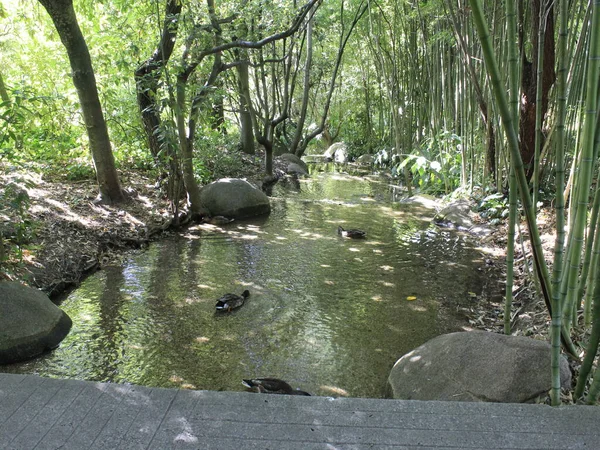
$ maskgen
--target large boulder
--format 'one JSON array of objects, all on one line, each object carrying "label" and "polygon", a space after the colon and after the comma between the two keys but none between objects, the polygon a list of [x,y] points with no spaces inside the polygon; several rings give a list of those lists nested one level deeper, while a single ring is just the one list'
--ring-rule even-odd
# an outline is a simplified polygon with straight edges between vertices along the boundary
[{"label": "large boulder", "polygon": [[[388,378],[388,389],[394,399],[461,401],[479,401],[521,403],[535,400],[538,396],[546,394],[551,388],[551,348],[549,343],[529,338],[478,331],[452,333],[436,337],[402,357],[395,364]],[[561,358],[560,367],[562,387],[571,387],[571,373],[566,359]]]},{"label": "large boulder", "polygon": [[211,216],[221,215],[226,217],[238,219],[262,215],[270,213],[270,204],[269,199],[266,194],[245,180],[233,178],[224,178],[209,184],[203,187],[200,192],[200,199],[202,206],[208,210]]},{"label": "large boulder", "polygon": [[277,158],[287,163],[286,173],[291,174],[304,175],[308,175],[309,171],[307,164],[303,160],[297,156],[291,153],[284,153]]},{"label": "large boulder", "polygon": [[71,329],[72,322],[69,316],[59,308],[41,291],[22,285],[16,282],[1,282],[0,287],[0,364],[6,364],[30,359],[58,346]]},{"label": "large boulder", "polygon": [[348,149],[345,143],[340,142],[332,144],[325,152],[324,155],[327,160],[333,160],[338,163],[344,163],[348,162]]},{"label": "large boulder", "polygon": [[364,154],[360,156],[356,159],[356,163],[360,165],[371,166],[374,164],[375,160],[374,156],[370,154]]}]

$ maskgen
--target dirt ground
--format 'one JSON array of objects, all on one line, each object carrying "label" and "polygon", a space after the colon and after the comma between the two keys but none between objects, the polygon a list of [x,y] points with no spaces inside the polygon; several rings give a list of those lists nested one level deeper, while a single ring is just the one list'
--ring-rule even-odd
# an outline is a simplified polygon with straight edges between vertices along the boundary
[{"label": "dirt ground", "polygon": [[[44,291],[52,298],[75,286],[88,274],[100,268],[105,264],[116,261],[127,251],[145,246],[153,239],[157,239],[170,221],[171,214],[167,200],[155,186],[155,181],[140,173],[121,181],[128,195],[128,201],[118,205],[101,205],[94,202],[98,193],[95,179],[72,183],[44,181],[38,174],[11,173],[0,177],[0,186],[6,188],[10,184],[19,192],[26,191],[29,198],[25,216],[25,241],[21,256],[12,254],[9,263],[4,266],[0,277],[9,280],[18,280]],[[0,213],[0,222],[5,238],[16,234],[15,228],[24,225],[14,210],[4,208]]]}]

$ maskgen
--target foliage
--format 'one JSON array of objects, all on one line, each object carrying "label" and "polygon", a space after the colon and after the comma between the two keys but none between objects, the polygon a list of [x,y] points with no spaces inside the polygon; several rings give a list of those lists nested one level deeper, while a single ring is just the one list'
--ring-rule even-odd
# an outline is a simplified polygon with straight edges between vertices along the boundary
[{"label": "foliage", "polygon": [[[197,139],[198,156],[194,161],[194,167],[195,173],[201,184],[206,184],[220,178],[229,177],[244,177],[248,172],[248,163],[257,163],[256,158],[245,155],[237,148],[236,143],[232,142],[232,139],[214,130],[205,130],[202,136]],[[249,161],[244,158],[250,158]]]},{"label": "foliage", "polygon": [[489,220],[493,224],[497,224],[502,219],[507,219],[509,211],[508,197],[503,193],[493,193],[486,196],[478,203],[477,210],[480,214],[482,218]]},{"label": "foliage", "polygon": [[420,149],[414,152],[393,167],[393,173],[400,174],[404,167],[408,167],[412,178],[412,183],[424,192],[443,194],[447,194],[458,187],[460,182],[460,175],[461,153],[457,150],[461,143],[461,138],[455,134],[446,131],[430,139],[426,139]]},{"label": "foliage", "polygon": [[34,228],[31,221],[28,216],[28,211],[30,204],[30,199],[27,191],[20,186],[20,184],[28,184],[27,180],[19,179],[15,179],[0,189],[0,232],[4,245],[8,248],[8,252],[3,252],[7,260],[14,256],[20,261],[23,257],[23,248],[32,237],[34,232]]}]

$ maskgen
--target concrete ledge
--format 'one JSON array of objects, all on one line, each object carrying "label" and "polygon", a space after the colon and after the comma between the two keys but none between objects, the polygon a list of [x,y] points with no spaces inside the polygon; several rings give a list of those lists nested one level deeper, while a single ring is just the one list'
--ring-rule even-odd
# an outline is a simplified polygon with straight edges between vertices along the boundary
[{"label": "concrete ledge", "polygon": [[533,449],[597,448],[600,441],[600,408],[585,406],[554,408],[542,405],[422,401],[270,395],[239,392],[193,391],[43,378],[31,375],[0,374],[0,449],[74,449],[219,449],[271,449],[278,450],[299,449]]}]

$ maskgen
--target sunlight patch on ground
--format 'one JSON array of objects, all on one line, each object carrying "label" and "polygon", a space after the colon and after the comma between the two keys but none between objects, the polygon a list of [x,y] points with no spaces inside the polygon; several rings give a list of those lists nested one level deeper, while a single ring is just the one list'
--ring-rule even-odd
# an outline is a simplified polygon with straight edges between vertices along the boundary
[{"label": "sunlight patch on ground", "polygon": [[349,251],[354,252],[360,252],[361,250],[357,248],[353,247],[352,247],[348,249]]},{"label": "sunlight patch on ground", "polygon": [[381,295],[375,295],[371,297],[371,300],[378,302],[382,302],[383,301],[383,297],[382,299]]}]

